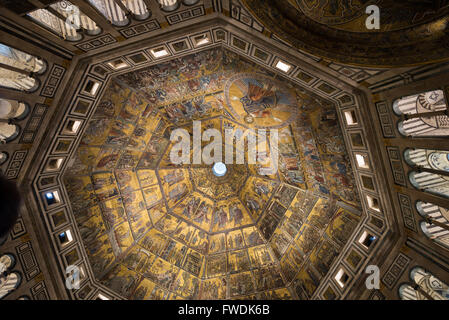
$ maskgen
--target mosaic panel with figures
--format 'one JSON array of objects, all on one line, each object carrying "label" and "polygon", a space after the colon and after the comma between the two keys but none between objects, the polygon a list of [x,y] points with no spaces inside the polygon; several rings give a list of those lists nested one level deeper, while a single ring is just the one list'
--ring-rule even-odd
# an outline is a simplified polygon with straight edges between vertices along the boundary
[{"label": "mosaic panel with figures", "polygon": [[[310,297],[358,225],[360,218],[360,205],[351,168],[338,122],[335,107],[330,103],[300,87],[279,79],[272,73],[220,46],[112,78],[84,133],[63,179],[90,264],[97,280],[121,296],[132,299],[286,299]],[[226,129],[236,130],[279,129],[279,143],[275,150],[269,143],[259,156],[266,160],[264,164],[231,164],[225,176],[219,178],[213,174],[210,165],[174,165],[169,158],[175,144],[169,138],[176,128],[184,128],[192,135],[194,120],[201,120],[200,133],[208,129],[216,129],[224,139]],[[272,154],[279,154],[279,169],[266,175],[264,170],[273,166]],[[193,149],[188,155],[192,161]]]}]

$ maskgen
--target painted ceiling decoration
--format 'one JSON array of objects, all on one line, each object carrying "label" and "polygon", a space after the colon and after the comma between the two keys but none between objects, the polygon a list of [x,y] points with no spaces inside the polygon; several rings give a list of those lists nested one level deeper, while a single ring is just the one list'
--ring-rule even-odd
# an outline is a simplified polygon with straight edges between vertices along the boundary
[{"label": "painted ceiling decoration", "polygon": [[[367,0],[344,1],[338,0],[241,0],[245,7],[263,25],[274,34],[298,49],[336,62],[365,67],[390,67],[407,66],[449,60],[449,52],[448,48],[449,40],[449,1],[413,1]],[[380,29],[367,30],[365,23],[368,16],[365,12],[368,5],[377,5],[380,9]]]},{"label": "painted ceiling decoration", "polygon": [[[311,297],[362,220],[361,206],[334,105],[312,93],[287,81],[282,81],[273,73],[221,46],[113,77],[87,127],[70,166],[66,168],[63,180],[95,279],[123,298],[136,299],[307,299]],[[259,174],[260,166],[248,164],[226,164],[227,172],[222,176],[215,175],[211,165],[173,165],[169,157],[173,145],[169,136],[174,129],[184,128],[191,133],[194,120],[201,120],[201,130],[215,128],[223,134],[226,128],[238,129],[279,128],[279,169],[269,176]],[[268,160],[273,150],[266,148]]]}]

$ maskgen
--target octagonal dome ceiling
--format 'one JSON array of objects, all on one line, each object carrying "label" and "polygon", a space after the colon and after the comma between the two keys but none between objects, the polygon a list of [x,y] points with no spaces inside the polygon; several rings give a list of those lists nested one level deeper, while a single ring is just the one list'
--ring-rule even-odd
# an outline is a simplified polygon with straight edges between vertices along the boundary
[{"label": "octagonal dome ceiling", "polygon": [[[85,131],[70,167],[65,170],[64,182],[92,270],[97,280],[123,298],[134,299],[305,299],[310,298],[361,220],[361,208],[335,109],[332,104],[222,47],[218,47],[114,77],[105,92]],[[214,176],[211,165],[175,165],[170,160],[170,154],[175,142],[169,141],[172,131],[181,127],[193,133],[193,121],[201,121],[201,131],[214,128],[223,134],[225,129],[240,130],[278,129],[279,143],[276,150],[269,144],[260,156],[269,160],[262,164],[227,164],[227,172],[223,177]],[[276,172],[264,176],[263,168],[271,167],[271,154],[279,153],[279,166]]]}]

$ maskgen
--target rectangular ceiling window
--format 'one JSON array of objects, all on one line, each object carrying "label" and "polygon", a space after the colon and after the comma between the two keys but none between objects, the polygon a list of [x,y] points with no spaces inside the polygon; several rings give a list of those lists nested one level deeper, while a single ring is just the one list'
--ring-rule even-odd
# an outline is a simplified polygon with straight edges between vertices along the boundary
[{"label": "rectangular ceiling window", "polygon": [[280,60],[276,63],[276,68],[282,71],[288,73],[292,66]]},{"label": "rectangular ceiling window", "polygon": [[341,288],[344,288],[347,283],[349,280],[349,276],[345,271],[344,269],[340,269],[335,277],[335,279]]},{"label": "rectangular ceiling window", "polygon": [[356,153],[356,158],[358,167],[361,168],[365,169],[369,169],[369,162],[368,157],[367,155],[357,154]]},{"label": "rectangular ceiling window", "polygon": [[366,231],[364,231],[358,242],[362,245],[367,249],[369,249],[374,242],[376,241],[377,237],[374,235]]},{"label": "rectangular ceiling window", "polygon": [[163,57],[167,55],[168,55],[168,51],[163,47],[158,47],[160,48],[155,48],[150,50],[150,51],[155,58]]},{"label": "rectangular ceiling window", "polygon": [[88,80],[84,88],[83,92],[93,96],[96,94],[100,86],[100,83],[96,81],[92,80]]},{"label": "rectangular ceiling window", "polygon": [[380,212],[380,208],[379,203],[377,199],[368,195],[366,197],[369,208],[370,208],[378,212]]},{"label": "rectangular ceiling window", "polygon": [[48,206],[59,203],[61,202],[58,191],[49,191],[51,192],[46,192],[44,195],[46,201]]},{"label": "rectangular ceiling window", "polygon": [[354,110],[349,110],[351,111],[345,111],[344,113],[347,125],[357,125],[357,118]]},{"label": "rectangular ceiling window", "polygon": [[197,36],[193,38],[196,46],[206,45],[206,44],[210,43],[210,41],[209,37],[205,34],[203,35]]},{"label": "rectangular ceiling window", "polygon": [[128,67],[129,66],[126,62],[119,58],[109,62],[108,63],[109,66],[114,69],[117,70]]},{"label": "rectangular ceiling window", "polygon": [[78,120],[69,120],[63,132],[67,134],[76,134],[78,131],[82,123],[82,121]]},{"label": "rectangular ceiling window", "polygon": [[72,242],[73,241],[73,237],[70,229],[67,230],[59,234],[58,237],[59,240],[61,245],[64,246]]},{"label": "rectangular ceiling window", "polygon": [[57,159],[52,159],[48,161],[48,163],[46,167],[46,171],[54,171],[59,170],[63,162],[63,159],[61,158],[55,158]]}]

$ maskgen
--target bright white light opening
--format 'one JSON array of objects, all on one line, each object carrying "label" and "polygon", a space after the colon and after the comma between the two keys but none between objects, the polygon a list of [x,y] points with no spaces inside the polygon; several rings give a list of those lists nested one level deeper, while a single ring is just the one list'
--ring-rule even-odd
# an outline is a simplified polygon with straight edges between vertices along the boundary
[{"label": "bright white light opening", "polygon": [[376,241],[377,237],[371,234],[366,231],[364,231],[364,232],[360,238],[358,242],[362,245],[367,249],[369,249],[372,244]]},{"label": "bright white light opening", "polygon": [[357,125],[357,118],[354,110],[349,110],[351,111],[345,111],[344,113],[347,125]]},{"label": "bright white light opening", "polygon": [[167,50],[163,47],[158,47],[160,48],[151,49],[150,51],[155,58],[163,57],[164,56],[168,55],[168,54]]},{"label": "bright white light opening", "polygon": [[380,210],[379,203],[377,199],[372,197],[368,195],[366,197],[368,204],[369,207],[374,210],[378,212],[380,212]]},{"label": "bright white light opening", "polygon": [[291,69],[291,65],[285,63],[279,60],[276,65],[276,69],[277,68],[285,72],[287,72]]},{"label": "bright white light opening", "polygon": [[68,124],[67,122],[66,130],[65,128],[66,133],[72,134],[76,134],[78,131],[82,123],[81,121],[77,120],[69,120]]},{"label": "bright white light opening", "polygon": [[336,280],[340,287],[344,288],[349,279],[349,276],[345,273],[346,272],[342,269],[341,268],[335,277],[335,281]]},{"label": "bright white light opening", "polygon": [[203,35],[205,36],[200,36],[195,38],[196,46],[199,46],[207,44],[211,41],[210,40],[207,36]]},{"label": "bright white light opening", "polygon": [[214,164],[212,170],[214,174],[215,175],[219,177],[226,175],[227,169],[225,164],[221,162],[218,162]]},{"label": "bright white light opening", "polygon": [[128,67],[128,64],[122,60],[120,59],[110,62],[108,62],[108,65],[112,67],[113,69],[117,70]]},{"label": "bright white light opening", "polygon": [[368,163],[367,156],[360,154],[356,154],[356,158],[358,166],[361,168],[363,168],[368,169],[369,167]]},{"label": "bright white light opening", "polygon": [[57,170],[61,167],[63,160],[62,158],[57,158],[59,159],[53,159],[49,161],[46,170],[47,168],[47,171]]},{"label": "bright white light opening", "polygon": [[73,241],[73,238],[70,230],[67,230],[59,234],[59,240],[61,244],[62,245],[64,246]]},{"label": "bright white light opening", "polygon": [[98,89],[99,89],[100,85],[101,84],[95,81],[89,80],[86,85],[84,91],[89,94],[94,95],[96,94]]},{"label": "bright white light opening", "polygon": [[48,205],[52,205],[61,202],[58,191],[50,191],[52,192],[47,192],[45,193],[45,197],[47,204]]}]

